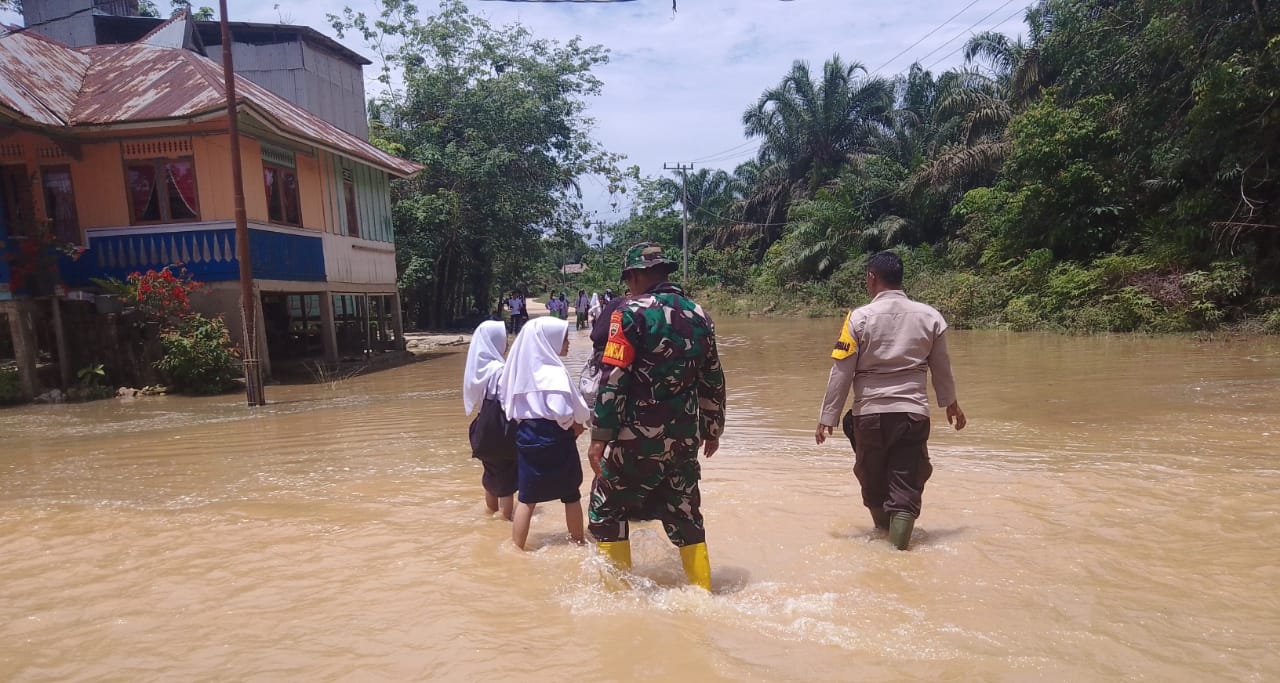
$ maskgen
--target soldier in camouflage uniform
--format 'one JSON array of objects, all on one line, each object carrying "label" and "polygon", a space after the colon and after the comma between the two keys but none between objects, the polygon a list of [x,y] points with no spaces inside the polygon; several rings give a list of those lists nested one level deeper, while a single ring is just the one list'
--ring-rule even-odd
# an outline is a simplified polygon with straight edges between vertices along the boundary
[{"label": "soldier in camouflage uniform", "polygon": [[603,552],[617,567],[631,568],[628,519],[660,519],[670,540],[679,547],[685,571],[692,583],[710,591],[710,570],[700,506],[698,447],[702,444],[706,458],[715,454],[724,424],[725,383],[717,352],[713,324],[704,311],[666,278],[675,267],[656,243],[641,243],[626,251],[623,275],[632,296],[610,316],[608,340],[601,361],[605,369],[597,400],[588,459],[595,473],[589,511],[589,528]]}]

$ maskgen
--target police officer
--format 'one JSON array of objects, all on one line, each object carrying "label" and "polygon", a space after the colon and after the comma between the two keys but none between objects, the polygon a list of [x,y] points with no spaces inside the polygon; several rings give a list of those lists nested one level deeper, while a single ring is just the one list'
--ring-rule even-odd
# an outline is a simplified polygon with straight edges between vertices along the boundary
[{"label": "police officer", "polygon": [[921,507],[923,490],[932,472],[927,446],[930,429],[930,414],[925,382],[930,374],[940,408],[945,406],[947,421],[960,431],[968,424],[958,402],[947,345],[947,323],[939,312],[928,305],[910,300],[902,290],[903,263],[895,253],[884,251],[873,256],[867,264],[866,287],[873,298],[870,304],[849,312],[832,353],[833,363],[814,438],[819,445],[831,434],[852,387],[854,395],[853,408],[844,417],[843,426],[855,449],[854,471],[875,526],[888,531],[890,543],[906,551]]},{"label": "police officer", "polygon": [[712,321],[702,309],[666,278],[677,267],[655,242],[633,245],[625,254],[623,274],[630,296],[610,315],[607,341],[601,361],[605,370],[597,400],[588,459],[595,474],[589,510],[589,528],[603,553],[620,569],[631,568],[628,519],[660,519],[669,538],[679,548],[683,566],[691,583],[710,591],[710,568],[700,507],[698,445],[709,458],[717,451],[724,424],[725,383],[717,352]]}]

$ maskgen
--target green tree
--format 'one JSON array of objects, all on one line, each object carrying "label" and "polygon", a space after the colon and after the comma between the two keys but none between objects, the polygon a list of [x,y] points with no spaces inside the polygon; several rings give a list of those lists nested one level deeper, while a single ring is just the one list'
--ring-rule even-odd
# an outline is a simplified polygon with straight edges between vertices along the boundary
[{"label": "green tree", "polygon": [[469,11],[461,0],[444,0],[436,14],[419,18],[416,5],[402,0],[382,0],[375,19],[350,9],[329,19],[340,34],[356,30],[382,57],[386,66],[380,78],[389,89],[371,102],[373,143],[423,163],[426,169],[416,177],[394,183],[393,212],[401,287],[419,326],[449,325],[474,309],[485,310],[497,291],[528,282],[535,274],[546,243],[541,236],[579,218],[580,193],[575,179],[591,172],[621,183],[617,160],[588,135],[594,122],[584,114],[586,99],[599,93],[602,84],[591,71],[607,61],[607,51],[601,46],[586,46],[576,39],[564,44],[535,38],[522,25],[496,27]]}]

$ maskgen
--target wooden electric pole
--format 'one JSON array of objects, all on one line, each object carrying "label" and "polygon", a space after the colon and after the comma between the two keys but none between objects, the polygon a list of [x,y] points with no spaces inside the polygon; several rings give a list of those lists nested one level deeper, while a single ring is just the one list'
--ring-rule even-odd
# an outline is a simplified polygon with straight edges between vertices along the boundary
[{"label": "wooden electric pole", "polygon": [[242,361],[245,373],[247,405],[252,407],[266,404],[259,353],[249,234],[247,223],[240,151],[240,135],[238,121],[238,107],[233,66],[232,45],[228,19],[227,0],[219,0],[224,81],[231,161],[237,258],[239,263],[240,301],[244,332]]}]

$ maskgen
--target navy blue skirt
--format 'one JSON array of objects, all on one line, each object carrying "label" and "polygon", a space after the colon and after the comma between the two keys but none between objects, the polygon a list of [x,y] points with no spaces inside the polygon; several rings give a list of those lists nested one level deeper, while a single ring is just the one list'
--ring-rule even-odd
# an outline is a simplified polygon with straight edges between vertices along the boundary
[{"label": "navy blue skirt", "polygon": [[523,503],[537,503],[558,500],[565,503],[571,503],[580,499],[580,489],[583,479],[583,473],[573,432],[562,428],[553,419],[521,420],[516,430],[516,445],[518,468],[518,500]]}]

